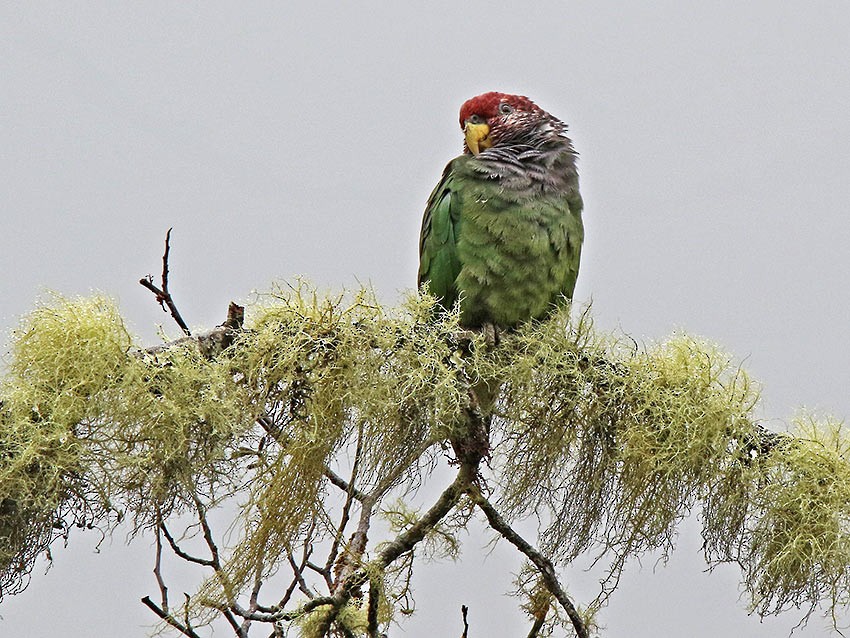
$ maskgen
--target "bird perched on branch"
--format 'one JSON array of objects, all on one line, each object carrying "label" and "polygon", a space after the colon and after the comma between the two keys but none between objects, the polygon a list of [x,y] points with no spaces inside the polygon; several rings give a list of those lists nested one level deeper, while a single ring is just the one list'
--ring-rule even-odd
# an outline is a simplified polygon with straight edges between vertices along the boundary
[{"label": "bird perched on branch", "polygon": [[420,236],[419,286],[427,281],[430,291],[447,310],[459,301],[461,324],[468,328],[486,325],[511,328],[524,320],[544,317],[561,301],[572,297],[578,272],[583,234],[576,156],[565,124],[523,96],[489,92],[466,101],[460,111],[460,124],[465,136],[463,153],[449,163],[427,203]]}]

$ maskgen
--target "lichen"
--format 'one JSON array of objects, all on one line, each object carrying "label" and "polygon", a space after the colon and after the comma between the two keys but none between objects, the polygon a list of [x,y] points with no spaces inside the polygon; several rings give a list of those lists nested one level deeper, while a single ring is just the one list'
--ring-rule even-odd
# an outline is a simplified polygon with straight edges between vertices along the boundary
[{"label": "lichen", "polygon": [[[13,334],[8,371],[0,388],[0,594],[21,589],[37,556],[74,525],[112,526],[120,515],[129,515],[140,530],[203,502],[209,508],[225,497],[236,497],[242,506],[220,573],[194,598],[215,607],[244,589],[260,564],[271,575],[299,542],[331,533],[326,468],[357,465],[357,489],[402,497],[426,480],[436,458],[458,440],[459,415],[476,410],[490,419],[491,450],[485,482],[500,510],[511,520],[539,514],[546,522],[537,543],[561,566],[587,550],[608,557],[611,573],[602,598],[614,587],[625,560],[651,550],[671,551],[677,522],[692,511],[701,510],[708,562],[738,561],[755,611],[767,615],[792,606],[836,608],[850,595],[850,470],[847,439],[837,421],[800,417],[793,435],[768,434],[753,415],[759,389],[732,359],[713,344],[681,334],[650,348],[595,330],[588,310],[563,308],[549,319],[499,334],[498,345],[459,329],[457,313],[438,312],[433,297],[413,295],[399,308],[384,308],[370,291],[322,296],[305,284],[275,289],[255,306],[235,342],[223,352],[209,353],[188,342],[151,354],[133,342],[113,302],[101,297],[70,300],[56,296],[34,310]],[[381,575],[381,619],[389,623],[389,609],[407,597],[409,579],[387,584]],[[465,513],[444,533],[437,529],[432,553],[453,556]],[[337,621],[362,634],[362,609],[343,609]],[[303,619],[303,635],[321,614],[318,610]],[[410,511],[399,504],[392,509],[406,520]]]}]

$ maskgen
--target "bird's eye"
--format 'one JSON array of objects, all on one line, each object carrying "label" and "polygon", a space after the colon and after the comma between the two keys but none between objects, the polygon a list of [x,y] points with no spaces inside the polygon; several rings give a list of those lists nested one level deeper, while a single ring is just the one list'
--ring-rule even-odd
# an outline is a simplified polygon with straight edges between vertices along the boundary
[{"label": "bird's eye", "polygon": [[483,121],[480,115],[476,114],[474,114],[469,117],[468,121],[473,124],[479,124]]},{"label": "bird's eye", "polygon": [[504,115],[508,115],[514,111],[514,108],[509,104],[504,102],[499,105],[499,112]]}]

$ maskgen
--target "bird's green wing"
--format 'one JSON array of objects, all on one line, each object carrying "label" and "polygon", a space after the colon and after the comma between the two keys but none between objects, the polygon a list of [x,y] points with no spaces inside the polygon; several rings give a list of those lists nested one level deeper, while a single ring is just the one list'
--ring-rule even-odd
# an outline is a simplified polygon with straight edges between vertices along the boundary
[{"label": "bird's green wing", "polygon": [[562,259],[565,260],[567,268],[561,289],[561,294],[572,300],[579,270],[581,249],[584,237],[584,233],[581,215],[583,208],[583,201],[577,188],[568,194],[567,201],[569,214],[565,220],[565,225],[567,232],[567,239]]},{"label": "bird's green wing", "polygon": [[456,179],[452,162],[446,167],[441,180],[429,198],[424,215],[420,237],[420,262],[418,278],[419,287],[427,281],[430,293],[437,297],[445,308],[451,309],[459,297],[455,281],[461,269],[457,247],[458,227],[460,219],[460,207],[459,196],[454,187]]}]

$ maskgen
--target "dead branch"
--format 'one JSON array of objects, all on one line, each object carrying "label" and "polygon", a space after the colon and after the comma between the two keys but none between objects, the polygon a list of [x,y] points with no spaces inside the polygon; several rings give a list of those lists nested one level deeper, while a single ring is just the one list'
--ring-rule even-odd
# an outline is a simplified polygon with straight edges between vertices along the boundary
[{"label": "dead branch", "polygon": [[301,565],[296,564],[291,552],[287,552],[287,556],[291,567],[292,567],[294,575],[294,582],[296,582],[301,592],[305,594],[309,598],[313,598],[315,595],[308,586],[303,576],[303,571],[305,567],[310,561],[303,561]]},{"label": "dead branch", "polygon": [[[351,507],[355,498],[355,481],[361,458],[362,448],[363,427],[361,423],[358,433],[355,453],[350,476],[346,489],[346,500],[343,507],[340,522],[337,527],[333,542],[324,567],[324,573],[330,576],[332,567],[336,561],[339,548],[342,541],[345,530],[349,520]],[[361,505],[365,511],[366,503],[366,499],[360,498]],[[327,472],[332,474],[328,468]]]},{"label": "dead branch", "polygon": [[369,596],[367,614],[367,635],[371,638],[379,638],[378,629],[378,614],[380,591],[377,583],[374,579],[370,579]]},{"label": "dead branch", "polygon": [[170,349],[191,344],[195,346],[207,356],[212,356],[232,345],[239,333],[243,331],[244,312],[245,308],[230,301],[225,322],[206,332],[191,336],[184,337],[168,342],[148,347],[140,352],[144,354],[155,355],[166,352]]},{"label": "dead branch", "polygon": [[543,626],[546,617],[545,613],[535,616],[534,622],[526,638],[537,638],[538,635]]},{"label": "dead branch", "polygon": [[[260,590],[263,584],[263,575],[264,567],[261,561],[258,561],[255,570],[254,585],[251,592],[249,600],[249,612],[255,612],[258,608],[259,604],[258,601]],[[243,621],[240,629],[243,635],[247,636],[252,621],[246,617]]]},{"label": "dead branch", "polygon": [[[160,605],[155,604],[148,596],[142,597],[141,602],[154,612],[157,616],[189,638],[200,638],[192,628],[187,617],[185,624],[179,621],[169,612],[168,595],[168,589],[163,579],[161,570],[162,548],[161,538],[164,527],[161,517],[157,510],[157,522],[155,538],[156,547],[155,554],[155,565],[153,570],[160,592]],[[172,541],[166,530],[167,538]]]},{"label": "dead branch", "polygon": [[580,638],[588,638],[588,631],[582,618],[558,581],[553,565],[549,559],[533,547],[504,520],[494,506],[481,494],[480,490],[472,489],[469,493],[470,497],[485,515],[491,527],[529,558],[539,571],[545,585],[550,592],[561,604],[573,624],[576,634]]},{"label": "dead branch", "polygon": [[147,596],[141,598],[141,602],[149,608],[160,618],[165,622],[173,627],[189,638],[201,638],[192,628],[185,625],[180,622],[171,615],[163,610],[158,606]]},{"label": "dead branch", "polygon": [[461,638],[468,638],[468,629],[469,627],[467,617],[468,612],[468,608],[466,605],[462,605],[461,608],[463,624],[463,632]]},{"label": "dead branch", "polygon": [[168,277],[169,271],[168,262],[170,250],[170,235],[173,228],[169,228],[166,234],[165,243],[165,247],[162,259],[163,263],[161,278],[161,287],[157,287],[153,282],[153,277],[150,275],[139,280],[140,284],[155,294],[156,300],[160,305],[164,311],[170,311],[173,318],[180,328],[187,336],[191,336],[191,332],[177,308],[168,288]]},{"label": "dead branch", "polygon": [[214,565],[212,560],[196,557],[184,552],[179,546],[163,522],[160,522],[159,528],[161,532],[165,537],[175,555],[188,562],[199,564],[204,566],[213,567]]},{"label": "dead branch", "polygon": [[[160,530],[161,524],[157,529],[156,540],[155,565],[153,571],[160,591],[161,609],[167,614],[169,613],[168,604],[167,586],[165,584],[162,576],[161,569],[162,547]],[[158,512],[156,517],[161,520]]]}]

